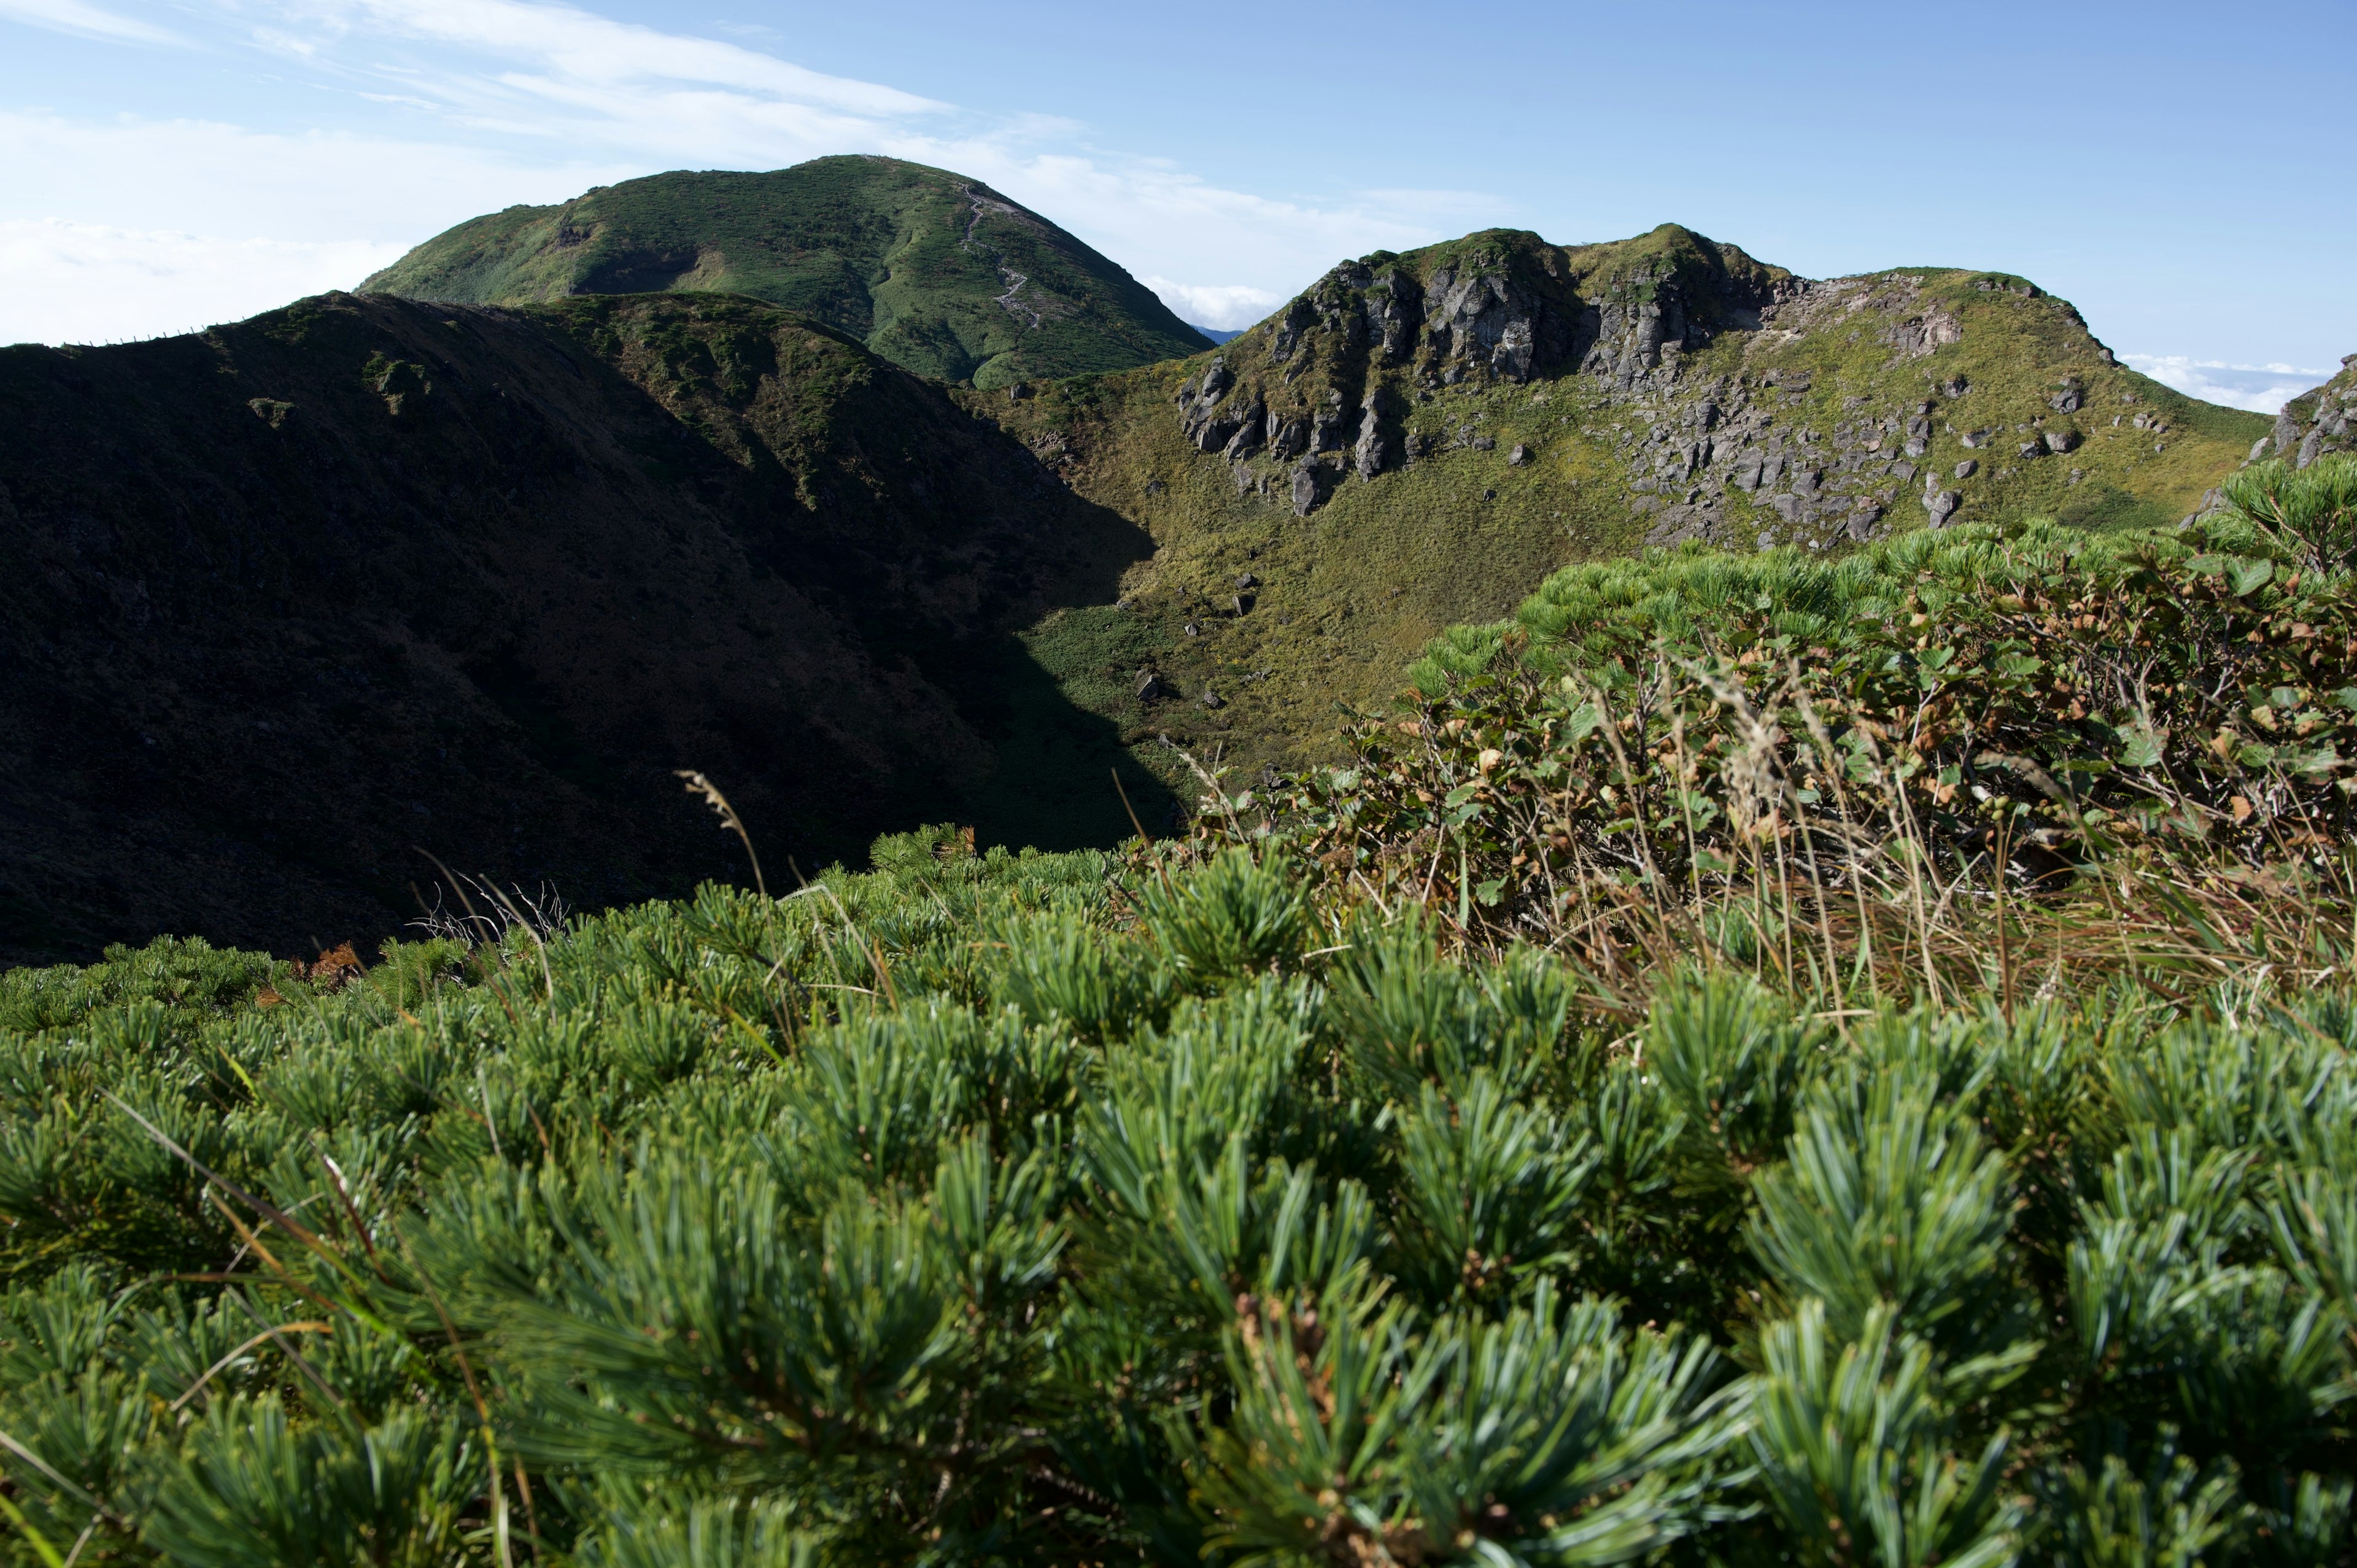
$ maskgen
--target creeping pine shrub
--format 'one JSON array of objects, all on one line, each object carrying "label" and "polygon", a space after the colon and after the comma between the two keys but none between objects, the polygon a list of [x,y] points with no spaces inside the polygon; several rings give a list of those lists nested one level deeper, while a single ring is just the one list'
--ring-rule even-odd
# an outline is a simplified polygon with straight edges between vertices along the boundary
[{"label": "creeping pine shrub", "polygon": [[1329,879],[1436,905],[1491,942],[1612,925],[1624,943],[1631,923],[1598,911],[1599,891],[1630,885],[1707,906],[1713,889],[1806,884],[1799,902],[1732,900],[1690,916],[1713,946],[1747,961],[1793,961],[1876,918],[1849,896],[1904,880],[1913,895],[1968,876],[1984,889],[2002,866],[2031,890],[2051,889],[2089,861],[2169,882],[2225,873],[2243,885],[2346,899],[2351,888],[2341,854],[2357,822],[2357,458],[2329,457],[2304,470],[2258,464],[2228,482],[2229,507],[2183,529],[2099,536],[2042,522],[1903,532],[1836,561],[1786,551],[1738,555],[1696,546],[1565,568],[1501,626],[1456,629],[1427,649],[1408,708],[1354,725],[1345,764],[1302,774],[1268,801],[1277,838]]},{"label": "creeping pine shrub", "polygon": [[1545,951],[1468,951],[1429,914],[1319,902],[1300,863],[1239,849],[1195,868],[1125,870],[1104,856],[979,855],[935,832],[777,901],[731,890],[576,919],[534,946],[375,971],[261,1008],[225,980],[164,994],[187,973],[264,976],[263,961],[166,946],[22,984],[59,1003],[0,1033],[0,1552],[23,1563],[559,1563],[634,1568],[908,1563],[1432,1564],[2349,1564],[2357,1444],[2357,1011],[2344,980],[2172,1005],[2119,992],[2077,1001],[1794,996],[1702,953],[1632,1004]]}]

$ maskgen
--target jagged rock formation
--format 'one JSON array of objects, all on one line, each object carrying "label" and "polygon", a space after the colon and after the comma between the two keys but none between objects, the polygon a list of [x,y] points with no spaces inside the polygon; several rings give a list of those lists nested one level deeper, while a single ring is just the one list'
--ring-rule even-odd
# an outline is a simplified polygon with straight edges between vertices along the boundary
[{"label": "jagged rock formation", "polygon": [[2274,455],[2304,468],[2325,454],[2357,450],[2357,355],[2344,356],[2341,371],[2329,381],[2287,403],[2264,446],[2255,445],[2252,456]]},{"label": "jagged rock formation", "polygon": [[745,294],[813,315],[907,370],[991,388],[1039,378],[1132,368],[1211,346],[1124,269],[1050,222],[966,176],[889,158],[842,155],[763,173],[676,171],[597,188],[554,207],[514,207],[457,225],[364,282],[362,291],[475,304],[520,304],[595,294],[696,292]]},{"label": "jagged rock formation", "polygon": [[[1491,232],[1405,257],[1384,254],[1339,265],[1269,320],[1232,342],[1175,395],[1181,430],[1199,451],[1221,453],[1243,493],[1283,491],[1303,517],[1351,478],[1363,482],[1445,449],[1492,450],[1494,437],[1423,416],[1444,394],[1576,377],[1608,423],[1635,512],[1648,517],[1646,542],[1803,542],[1820,549],[1908,521],[1940,527],[2029,466],[2081,449],[2091,372],[2120,370],[2073,308],[2018,277],[1903,272],[1823,281],[1804,279],[1670,225],[1635,242],[1566,249],[1523,233]],[[1975,377],[1960,368],[1906,378],[1903,396],[1867,384],[1961,345],[1970,296],[1998,296],[2063,347],[2071,368],[2040,384],[2026,412],[2018,395],[1974,397]],[[1927,464],[1933,446],[1950,442],[1967,451],[2005,443],[2013,459],[1988,474],[1975,458]],[[1830,429],[1788,412],[1822,403],[1835,383],[1846,391]],[[2111,424],[2165,435],[2168,419],[2147,409]],[[1249,467],[1261,456],[1290,468],[1280,487]],[[2144,394],[2123,383],[2111,396],[2132,405]]]},{"label": "jagged rock formation", "polygon": [[[1631,267],[1614,246],[1556,248],[1526,234],[1492,231],[1405,259],[1386,253],[1339,265],[1251,334],[1268,371],[1231,399],[1237,375],[1224,352],[1177,396],[1182,429],[1196,447],[1241,463],[1265,451],[1280,464],[1299,458],[1368,480],[1426,450],[1407,436],[1408,413],[1438,389],[1468,383],[1527,383],[1534,377],[1574,368],[1627,392],[1661,373],[1666,356],[1674,380],[1679,355],[1729,328],[1752,328],[1797,281],[1728,247],[1712,246],[1677,231],[1663,231],[1661,256]],[[1292,498],[1304,514],[1316,497],[1297,468]]]}]

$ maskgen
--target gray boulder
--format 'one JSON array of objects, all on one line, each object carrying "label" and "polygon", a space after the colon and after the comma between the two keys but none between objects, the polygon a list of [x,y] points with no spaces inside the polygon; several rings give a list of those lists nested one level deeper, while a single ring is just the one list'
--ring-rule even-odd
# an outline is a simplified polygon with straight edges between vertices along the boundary
[{"label": "gray boulder", "polygon": [[1958,479],[1970,478],[1977,470],[1977,460],[1968,458],[1959,462],[1953,468],[1953,477]]},{"label": "gray boulder", "polygon": [[1319,499],[1317,475],[1314,466],[1305,463],[1296,469],[1291,478],[1290,494],[1296,516],[1306,518],[1316,506]]},{"label": "gray boulder", "polygon": [[1362,479],[1372,479],[1391,465],[1393,455],[1392,443],[1382,428],[1379,391],[1370,391],[1363,401],[1360,431],[1355,448],[1356,469]]},{"label": "gray boulder", "polygon": [[2074,430],[2050,430],[2045,432],[2042,440],[2043,448],[2049,453],[2058,455],[2067,454],[2079,445],[2080,437]]}]

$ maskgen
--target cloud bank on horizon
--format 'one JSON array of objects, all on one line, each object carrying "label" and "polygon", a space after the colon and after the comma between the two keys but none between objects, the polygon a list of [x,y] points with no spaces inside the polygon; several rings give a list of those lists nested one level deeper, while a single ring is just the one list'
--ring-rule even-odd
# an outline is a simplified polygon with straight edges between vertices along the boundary
[{"label": "cloud bank on horizon", "polygon": [[2304,367],[2286,363],[2242,364],[2178,356],[2122,353],[2116,357],[2138,371],[2181,392],[2210,403],[2271,414],[2279,413],[2286,403],[2336,375],[2338,367]]}]

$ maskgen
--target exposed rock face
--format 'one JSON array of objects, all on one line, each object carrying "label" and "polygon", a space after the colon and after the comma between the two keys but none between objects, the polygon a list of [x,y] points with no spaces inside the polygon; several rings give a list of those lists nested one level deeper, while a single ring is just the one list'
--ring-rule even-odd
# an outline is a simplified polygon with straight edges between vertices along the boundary
[{"label": "exposed rock face", "polygon": [[1356,470],[1361,479],[1372,479],[1389,465],[1393,451],[1392,444],[1383,427],[1380,389],[1367,392],[1362,407],[1360,432],[1354,451]]},{"label": "exposed rock face", "polygon": [[[2279,415],[2271,440],[2261,446],[2272,448],[2272,455],[2290,461],[2303,469],[2326,454],[2357,450],[2357,353],[2343,358],[2341,371],[2330,381],[2291,401]],[[2255,447],[2255,456],[2267,454]]]},{"label": "exposed rock face", "polygon": [[[1398,469],[1450,455],[1498,453],[1526,476],[1555,431],[1567,432],[1566,464],[1514,487],[1518,505],[1591,482],[1573,474],[1601,455],[1625,512],[1646,519],[1648,543],[1772,542],[1822,550],[1869,536],[1918,495],[1931,526],[1943,526],[1978,497],[2080,484],[2081,469],[2029,463],[2095,446],[2109,456],[2138,396],[2115,383],[2116,362],[2069,306],[2016,278],[1910,269],[1816,281],[1760,263],[1738,249],[1671,227],[1614,245],[1559,248],[1524,232],[1490,231],[1402,256],[1383,252],[1338,265],[1268,321],[1232,340],[1178,395],[1180,422],[1194,446],[1259,464],[1253,489],[1307,516],[1343,487],[1384,487]],[[1961,367],[2027,333],[2065,355],[2026,389],[1982,371],[1983,389]],[[2277,433],[2287,458],[2325,450],[2346,425],[2304,419]],[[2146,446],[2169,427],[2149,407],[2132,415]],[[2020,462],[1963,456],[2013,449]],[[1982,302],[1964,289],[2015,296]]]}]

